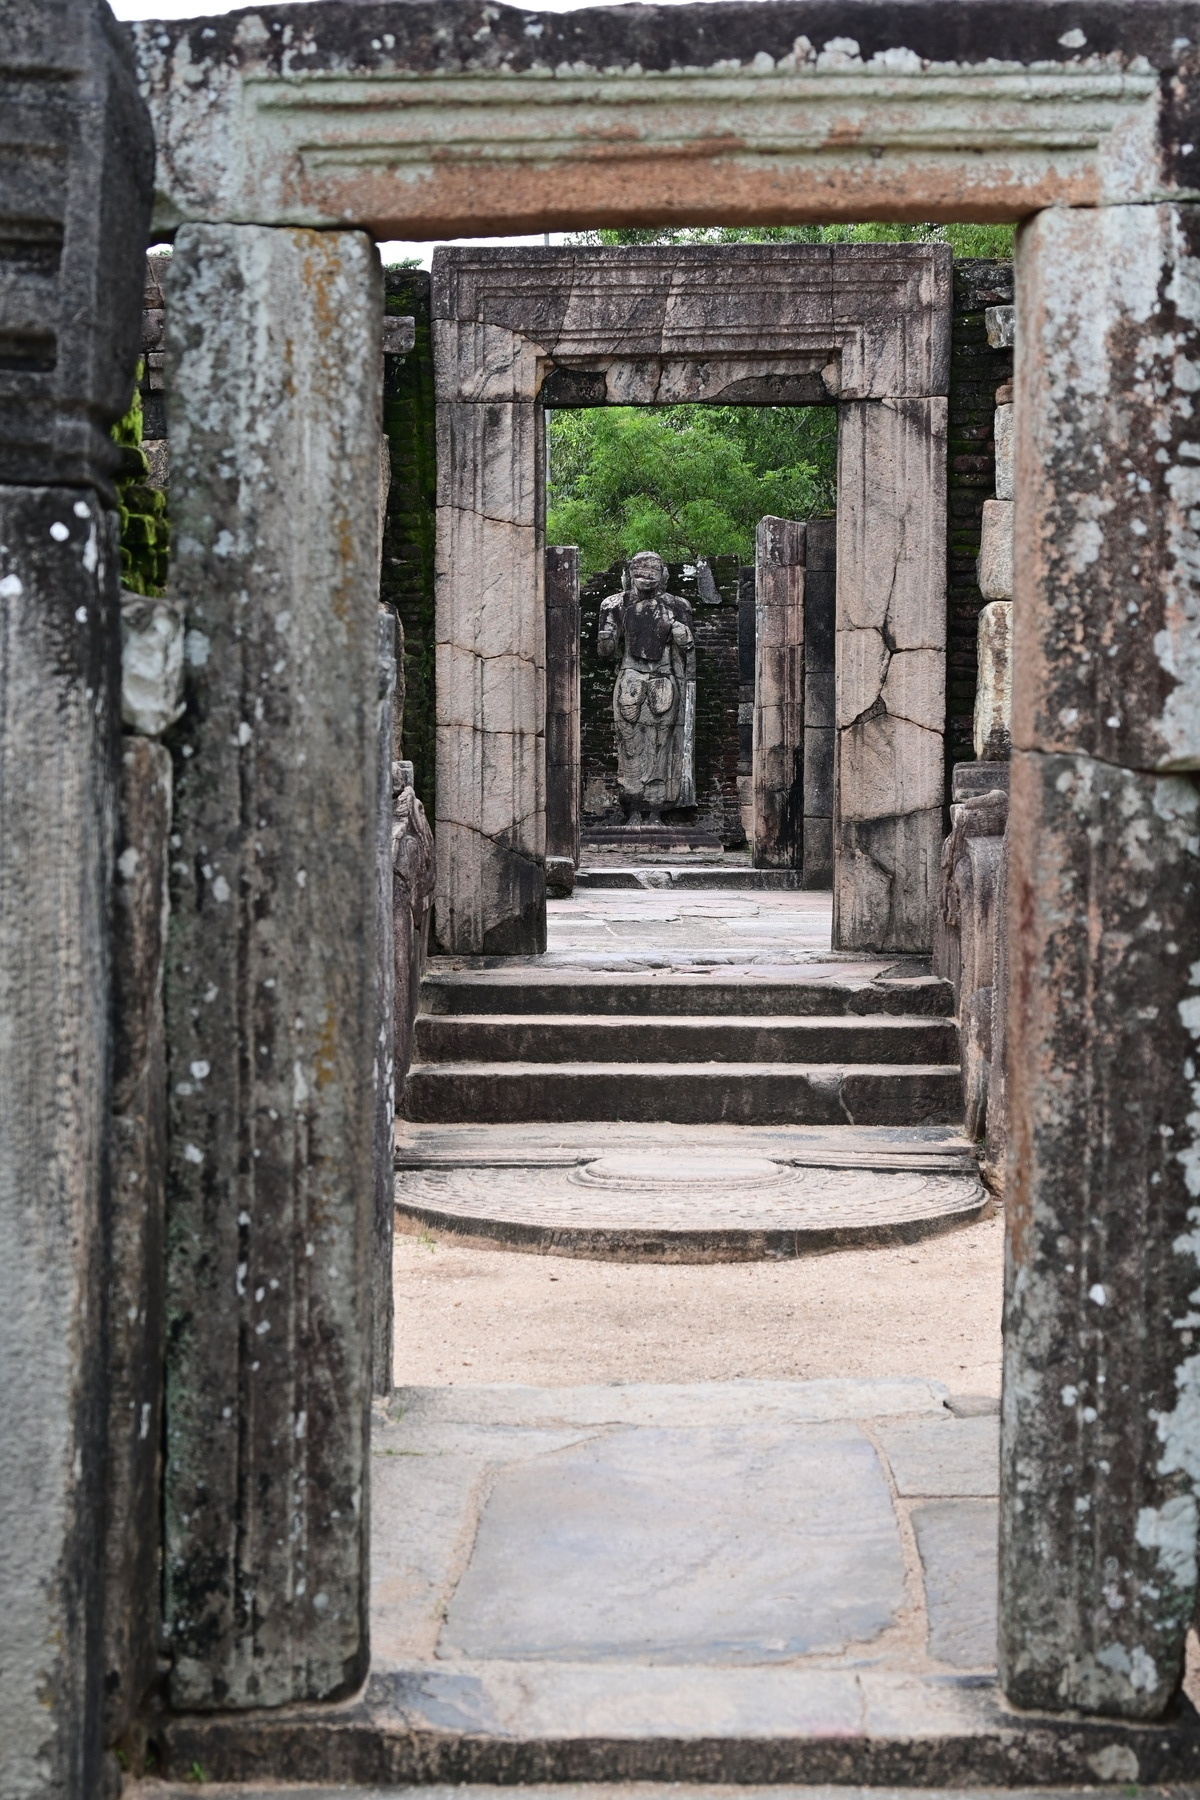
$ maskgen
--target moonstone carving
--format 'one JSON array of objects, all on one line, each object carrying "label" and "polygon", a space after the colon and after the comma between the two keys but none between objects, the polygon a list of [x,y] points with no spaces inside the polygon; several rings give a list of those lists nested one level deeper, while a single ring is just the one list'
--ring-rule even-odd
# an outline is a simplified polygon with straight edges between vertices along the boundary
[{"label": "moonstone carving", "polygon": [[631,559],[627,589],[602,601],[597,649],[603,659],[620,659],[613,701],[620,793],[629,824],[659,823],[663,809],[695,806],[694,758],[695,736],[695,652],[690,603],[665,591],[666,571],[662,559],[653,552],[640,552]]}]

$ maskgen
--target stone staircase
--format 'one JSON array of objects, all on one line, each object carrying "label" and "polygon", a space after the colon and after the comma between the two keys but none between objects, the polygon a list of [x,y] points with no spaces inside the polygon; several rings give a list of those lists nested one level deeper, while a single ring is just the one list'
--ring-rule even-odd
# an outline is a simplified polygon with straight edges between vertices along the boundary
[{"label": "stone staircase", "polygon": [[481,970],[434,963],[426,976],[403,1112],[411,1122],[496,1124],[547,1121],[669,1122],[678,1124],[902,1126],[954,1121],[961,1116],[959,1049],[950,983],[925,975],[843,979],[827,964],[780,978],[643,972],[619,974],[529,966]]}]

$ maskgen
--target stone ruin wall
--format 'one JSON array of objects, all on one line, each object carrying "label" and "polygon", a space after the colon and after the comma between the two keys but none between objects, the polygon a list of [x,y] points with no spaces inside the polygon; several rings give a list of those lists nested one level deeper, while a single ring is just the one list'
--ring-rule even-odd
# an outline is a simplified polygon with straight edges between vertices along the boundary
[{"label": "stone ruin wall", "polygon": [[[391,481],[385,521],[380,599],[396,613],[404,632],[404,755],[414,764],[414,785],[436,825],[434,765],[435,523],[434,377],[430,322],[430,275],[424,270],[385,269],[385,311],[414,318],[416,342],[410,354],[385,357],[384,428],[391,452]],[[972,723],[976,686],[976,623],[984,601],[976,579],[983,503],[994,493],[993,414],[996,388],[1012,379],[1012,351],[988,346],[983,309],[1012,302],[1012,263],[968,258],[954,263],[947,530],[947,796],[953,764],[972,758]],[[748,743],[739,758],[737,576],[735,558],[714,558],[720,604],[713,608],[699,602],[694,575],[685,578],[682,565],[671,565],[672,589],[692,601],[697,624],[697,812],[685,824],[731,849],[745,845],[745,783],[749,774]],[[594,643],[599,600],[620,584],[611,571],[583,585],[581,793],[584,829],[619,823],[611,710],[611,670],[597,661]],[[166,490],[168,467],[162,345],[163,281],[170,258],[149,258],[143,329],[143,446],[150,466],[147,487]],[[742,737],[747,724],[743,694]]]}]

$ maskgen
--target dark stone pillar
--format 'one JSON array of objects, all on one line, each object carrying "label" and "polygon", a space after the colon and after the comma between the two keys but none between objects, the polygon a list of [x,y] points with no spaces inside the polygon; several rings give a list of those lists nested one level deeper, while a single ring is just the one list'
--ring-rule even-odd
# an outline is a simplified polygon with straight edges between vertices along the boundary
[{"label": "dark stone pillar", "polygon": [[[570,888],[580,855],[580,630],[579,551],[573,547],[546,547],[545,554],[546,654],[546,842],[547,878],[550,884]],[[569,861],[572,866],[570,882],[562,865]]]},{"label": "dark stone pillar", "polygon": [[112,478],[122,455],[108,433],[130,403],[139,337],[143,259],[153,191],[154,145],[126,34],[96,0],[6,0],[0,11],[5,153],[0,162],[0,775],[0,1366],[6,1374],[0,1453],[0,1793],[8,1800],[92,1800],[102,1781],[104,1638],[105,1457],[108,1415],[107,1304],[112,1058],[110,903],[116,822],[120,715],[117,539]]},{"label": "dark stone pillar", "polygon": [[189,224],[176,237],[167,322],[167,386],[172,445],[173,593],[187,608],[188,710],[177,734],[171,941],[165,998],[171,1072],[165,1596],[175,1705],[234,1708],[330,1697],[358,1684],[367,1662],[367,1460],[372,1351],[379,762],[378,506],[381,285],[376,250],[362,234]]},{"label": "dark stone pillar", "polygon": [[754,866],[764,868],[800,869],[803,858],[804,649],[805,523],[768,516],[758,523],[756,542],[756,669],[754,731]]},{"label": "dark stone pillar", "polygon": [[1015,675],[1009,872],[1008,1159],[999,1644],[1001,1684],[1015,1704],[1155,1718],[1175,1697],[1196,1599],[1200,1421],[1200,1082],[1200,793],[1200,717],[1194,371],[1200,363],[1200,308],[1192,275],[1200,249],[1200,209],[1162,205],[1043,212],[1021,232],[1017,272]]},{"label": "dark stone pillar", "polygon": [[836,519],[812,519],[806,526],[804,605],[803,887],[823,891],[832,888],[833,856],[834,773],[836,722],[834,679],[836,615]]},{"label": "dark stone pillar", "polygon": [[109,1286],[110,1368],[105,1633],[106,1740],[121,1736],[157,1676],[161,1606],[161,1465],[164,1328],[163,1291],[167,1079],[162,990],[167,921],[167,861],[173,772],[168,751],[145,736],[122,738],[119,822],[113,912],[113,967],[114,1031],[111,1271]]},{"label": "dark stone pillar", "polygon": [[378,608],[378,671],[377,800],[375,855],[376,887],[376,1032],[374,1066],[375,1117],[374,1170],[375,1191],[373,1269],[373,1392],[386,1396],[392,1392],[394,1306],[393,1298],[395,1042],[396,969],[392,937],[394,898],[394,870],[392,854],[393,806],[392,770],[396,738],[397,620],[388,608]]}]

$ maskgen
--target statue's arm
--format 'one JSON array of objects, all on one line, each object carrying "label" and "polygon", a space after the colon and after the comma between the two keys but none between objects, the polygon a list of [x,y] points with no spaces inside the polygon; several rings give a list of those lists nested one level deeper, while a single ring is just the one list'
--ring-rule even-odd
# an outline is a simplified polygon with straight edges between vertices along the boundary
[{"label": "statue's arm", "polygon": [[606,660],[614,659],[618,654],[622,629],[624,594],[617,594],[602,601],[601,606],[597,648],[599,656]]},{"label": "statue's arm", "polygon": [[682,597],[672,596],[672,600],[676,623],[672,631],[672,638],[683,651],[690,651],[694,643],[693,616],[690,603]]}]

